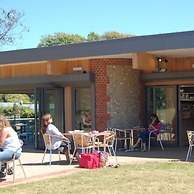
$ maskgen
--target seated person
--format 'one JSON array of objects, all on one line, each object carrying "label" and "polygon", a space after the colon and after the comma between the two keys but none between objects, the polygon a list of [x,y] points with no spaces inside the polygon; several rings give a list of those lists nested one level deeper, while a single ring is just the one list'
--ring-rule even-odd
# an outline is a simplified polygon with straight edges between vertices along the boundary
[{"label": "seated person", "polygon": [[[6,175],[5,169],[6,163],[4,165],[4,161],[11,160],[13,157],[14,152],[21,146],[19,141],[18,136],[14,129],[11,126],[9,122],[5,116],[0,115],[0,178],[5,177]],[[19,149],[16,154],[16,159],[18,159],[20,157],[22,149]]]},{"label": "seated person", "polygon": [[[65,153],[67,161],[70,161],[70,154],[69,156],[70,150],[70,144],[69,139],[64,136],[52,123],[53,122],[52,118],[50,114],[47,114],[42,117],[42,125],[41,130],[42,134],[49,134],[54,137],[51,138],[52,148],[53,150],[58,149],[59,149],[61,153]],[[75,155],[76,158],[79,162],[80,158],[78,152],[76,152]]]},{"label": "seated person", "polygon": [[151,116],[151,123],[148,128],[148,129],[142,131],[139,135],[139,137],[137,141],[133,147],[133,149],[137,147],[138,147],[139,143],[141,142],[143,143],[143,147],[142,151],[145,152],[146,150],[146,145],[148,142],[149,134],[152,130],[154,132],[150,134],[152,135],[150,136],[154,137],[158,136],[156,135],[159,134],[161,126],[161,122],[160,122],[158,117],[154,112]]},{"label": "seated person", "polygon": [[88,111],[83,117],[82,120],[84,129],[85,128],[91,128],[91,116]]}]

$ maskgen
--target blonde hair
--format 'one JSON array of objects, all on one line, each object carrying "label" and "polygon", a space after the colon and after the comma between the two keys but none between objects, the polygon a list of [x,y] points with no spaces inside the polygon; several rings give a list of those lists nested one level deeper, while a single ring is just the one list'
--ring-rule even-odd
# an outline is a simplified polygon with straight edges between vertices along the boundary
[{"label": "blonde hair", "polygon": [[51,114],[45,114],[42,118],[42,123],[41,130],[42,134],[45,134],[46,133],[46,129],[48,125],[47,121],[48,122],[52,117]]},{"label": "blonde hair", "polygon": [[0,115],[0,131],[1,131],[6,127],[10,127],[10,123],[6,117],[2,115]]}]

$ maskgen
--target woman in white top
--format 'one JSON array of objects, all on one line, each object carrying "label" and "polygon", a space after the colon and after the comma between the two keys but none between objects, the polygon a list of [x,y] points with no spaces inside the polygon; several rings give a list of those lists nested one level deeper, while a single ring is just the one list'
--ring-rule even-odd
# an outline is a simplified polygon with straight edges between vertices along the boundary
[{"label": "woman in white top", "polygon": [[[11,126],[9,122],[5,116],[0,115],[0,168],[1,170],[2,161],[11,160],[13,157],[14,152],[18,149],[21,145],[19,141],[18,136],[14,129]],[[20,157],[21,153],[21,149],[17,150],[16,159]],[[0,177],[4,177],[5,176],[4,172],[0,171]]]},{"label": "woman in white top", "polygon": [[[70,145],[69,139],[64,136],[58,129],[55,125],[52,124],[53,120],[52,121],[52,116],[49,114],[47,114],[42,117],[42,125],[41,130],[42,134],[49,134],[51,135],[51,139],[52,149],[54,150],[59,148],[60,151],[64,153],[65,153],[67,160],[70,161],[70,157],[69,153],[70,147],[67,145]],[[79,155],[77,152],[75,156],[79,162]]]}]

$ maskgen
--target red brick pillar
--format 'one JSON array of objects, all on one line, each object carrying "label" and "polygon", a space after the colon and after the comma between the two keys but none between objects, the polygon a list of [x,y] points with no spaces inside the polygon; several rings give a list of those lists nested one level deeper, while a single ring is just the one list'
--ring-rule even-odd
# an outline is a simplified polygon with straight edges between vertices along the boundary
[{"label": "red brick pillar", "polygon": [[90,67],[90,71],[94,73],[95,75],[95,89],[96,105],[95,103],[96,109],[96,130],[101,131],[102,131],[106,130],[107,126],[107,122],[110,118],[110,116],[107,112],[107,103],[110,99],[110,98],[107,94],[107,84],[109,84],[109,79],[107,76],[107,67],[109,60],[107,59],[94,59],[96,60],[91,60]]}]

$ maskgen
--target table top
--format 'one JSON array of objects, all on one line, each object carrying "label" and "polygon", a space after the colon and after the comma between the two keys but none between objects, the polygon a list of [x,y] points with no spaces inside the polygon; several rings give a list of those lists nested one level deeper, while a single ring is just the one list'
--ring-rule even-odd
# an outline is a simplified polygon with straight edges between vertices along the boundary
[{"label": "table top", "polygon": [[18,123],[14,124],[14,126],[27,126],[27,124],[23,123]]}]

